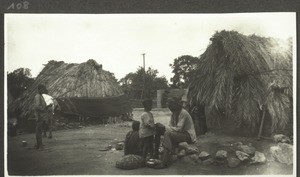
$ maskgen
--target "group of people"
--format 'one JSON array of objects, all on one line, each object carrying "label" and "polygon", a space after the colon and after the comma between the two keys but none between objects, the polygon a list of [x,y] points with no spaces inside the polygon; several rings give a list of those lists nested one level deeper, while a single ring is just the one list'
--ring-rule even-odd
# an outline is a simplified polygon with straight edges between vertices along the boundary
[{"label": "group of people", "polygon": [[[196,141],[196,135],[193,120],[189,113],[183,107],[181,99],[175,97],[167,98],[166,105],[172,113],[169,122],[169,126],[165,126],[160,123],[155,123],[153,115],[151,112],[153,102],[151,99],[147,99],[142,102],[144,109],[144,111],[141,116],[141,121],[133,121],[132,126],[132,131],[128,132],[125,139],[124,155],[131,154],[141,155],[146,163],[147,158],[160,159],[162,163],[158,164],[155,168],[166,168],[169,164],[170,155],[174,148],[181,142],[192,143]],[[42,134],[46,135],[46,126],[48,126],[49,133],[48,138],[52,138],[52,124],[54,111],[57,105],[54,99],[49,95],[45,85],[41,84],[38,87],[38,92],[34,98],[34,111],[36,119],[36,142],[35,149],[43,149]],[[163,148],[161,156],[159,150],[161,142],[161,136],[163,136],[162,144]]]},{"label": "group of people", "polygon": [[[146,163],[147,158],[161,159],[161,163],[157,164],[154,168],[166,168],[170,163],[170,155],[173,150],[179,143],[183,142],[192,143],[196,141],[196,135],[193,121],[189,113],[183,108],[182,103],[180,99],[176,97],[172,97],[167,99],[167,106],[172,113],[171,118],[170,116],[169,126],[165,126],[160,123],[155,123],[153,115],[151,112],[152,108],[152,100],[150,99],[145,100],[141,103],[143,103],[144,111],[141,116],[141,121],[134,121],[132,124],[132,131],[128,132],[125,139],[125,143],[124,154],[126,155],[130,154],[141,155]],[[161,141],[161,136],[163,136],[162,144],[163,148],[162,154],[159,157],[159,149]]]}]

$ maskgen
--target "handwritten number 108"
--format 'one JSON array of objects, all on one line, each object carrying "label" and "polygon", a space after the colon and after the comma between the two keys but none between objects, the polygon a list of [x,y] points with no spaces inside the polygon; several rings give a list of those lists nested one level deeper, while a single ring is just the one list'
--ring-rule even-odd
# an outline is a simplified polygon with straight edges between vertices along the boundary
[{"label": "handwritten number 108", "polygon": [[28,9],[29,7],[29,2],[27,1],[22,2],[24,3],[12,3],[7,9],[7,10],[14,9],[20,10],[23,9]]}]

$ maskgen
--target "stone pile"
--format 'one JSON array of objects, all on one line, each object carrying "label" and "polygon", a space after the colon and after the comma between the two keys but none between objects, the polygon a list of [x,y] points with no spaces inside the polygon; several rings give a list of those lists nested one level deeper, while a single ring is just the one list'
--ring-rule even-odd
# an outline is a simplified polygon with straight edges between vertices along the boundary
[{"label": "stone pile", "polygon": [[177,155],[178,159],[179,159],[185,163],[193,164],[214,165],[222,165],[226,164],[230,167],[237,167],[242,163],[257,164],[261,164],[266,162],[266,158],[264,154],[264,153],[257,151],[256,150],[251,144],[249,145],[245,145],[240,142],[231,145],[235,147],[230,150],[235,152],[233,153],[229,153],[228,151],[221,149],[216,152],[214,156],[205,151],[203,151],[199,152],[198,148],[192,145],[190,145],[186,143],[181,143],[179,146],[179,152]]}]

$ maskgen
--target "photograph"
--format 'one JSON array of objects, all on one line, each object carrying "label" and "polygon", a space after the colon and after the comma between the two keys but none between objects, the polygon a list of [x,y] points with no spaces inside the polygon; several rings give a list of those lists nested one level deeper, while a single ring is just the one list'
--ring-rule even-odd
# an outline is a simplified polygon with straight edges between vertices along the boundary
[{"label": "photograph", "polygon": [[125,175],[207,175],[211,176],[240,175],[296,176],[296,121],[297,25],[295,12],[241,12],[237,13],[109,13],[105,14],[53,13],[4,13],[4,176]]}]

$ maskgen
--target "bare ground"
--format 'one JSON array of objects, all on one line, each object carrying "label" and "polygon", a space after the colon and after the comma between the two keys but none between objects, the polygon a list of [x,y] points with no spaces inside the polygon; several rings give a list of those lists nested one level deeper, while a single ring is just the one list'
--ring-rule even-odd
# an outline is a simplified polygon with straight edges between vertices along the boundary
[{"label": "bare ground", "polygon": [[[178,159],[168,168],[159,170],[148,168],[143,168],[132,170],[121,170],[115,167],[115,162],[123,157],[123,151],[112,150],[108,151],[100,151],[111,143],[113,145],[119,142],[123,141],[126,134],[131,128],[131,122],[121,122],[116,124],[86,126],[77,129],[59,130],[54,132],[52,139],[44,138],[45,150],[37,150],[33,148],[35,141],[35,134],[31,133],[24,133],[15,137],[8,137],[7,142],[7,170],[10,175],[105,175],[269,175],[276,174],[274,175],[293,174],[293,166],[283,164],[270,160],[269,147],[275,145],[271,140],[265,140],[257,141],[256,139],[243,137],[236,135],[228,135],[225,131],[214,129],[205,135],[198,137],[196,144],[200,151],[206,151],[213,155],[219,150],[223,149],[229,151],[229,156],[233,154],[232,144],[239,142],[246,144],[250,143],[259,151],[265,153],[268,160],[265,164],[255,164],[244,163],[235,168],[229,168],[226,164],[220,165],[205,165],[201,163],[191,163]],[[156,122],[167,123],[169,119],[170,113],[167,109],[161,109],[152,111]],[[142,112],[138,109],[133,112],[134,119],[138,120]],[[27,141],[27,147],[22,147],[22,141]]]}]

